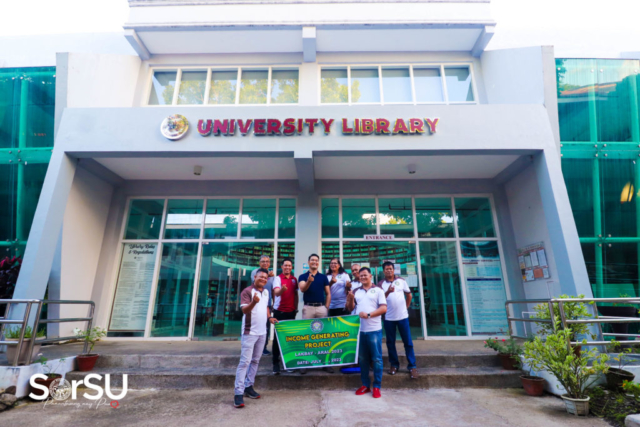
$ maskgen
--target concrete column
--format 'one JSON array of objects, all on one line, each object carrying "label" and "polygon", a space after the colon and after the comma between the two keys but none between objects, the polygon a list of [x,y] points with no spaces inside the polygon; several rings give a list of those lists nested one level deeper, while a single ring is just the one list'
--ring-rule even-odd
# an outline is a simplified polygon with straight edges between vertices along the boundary
[{"label": "concrete column", "polygon": [[77,160],[69,157],[61,150],[54,149],[33,220],[20,274],[17,283],[13,299],[40,299],[44,297],[52,266],[59,240],[64,214],[76,169]]},{"label": "concrete column", "polygon": [[[321,247],[320,242],[321,229],[319,197],[316,192],[302,192],[298,194],[297,217],[297,223],[295,253],[295,272],[297,276],[303,273],[303,266],[307,261],[310,254],[315,253],[320,254]],[[301,318],[302,308],[302,293],[300,293],[298,318]]]},{"label": "concrete column", "polygon": [[570,295],[584,294],[588,299],[593,296],[577,231],[561,169],[560,159],[554,149],[546,148],[543,152],[537,155],[534,160],[534,165],[545,217],[558,271],[561,292]]}]

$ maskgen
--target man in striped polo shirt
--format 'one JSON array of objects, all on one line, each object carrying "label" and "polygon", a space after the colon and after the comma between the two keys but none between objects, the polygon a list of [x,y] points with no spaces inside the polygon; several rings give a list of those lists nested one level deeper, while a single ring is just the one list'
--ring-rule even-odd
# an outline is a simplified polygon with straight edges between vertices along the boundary
[{"label": "man in striped polo shirt", "polygon": [[271,324],[277,323],[277,319],[272,317],[268,302],[269,292],[264,288],[269,277],[269,271],[260,267],[255,274],[254,283],[242,291],[240,295],[240,304],[243,314],[242,324],[241,353],[239,364],[236,371],[234,403],[235,408],[244,407],[243,395],[257,400],[260,396],[253,388],[259,363],[265,343],[267,331],[267,318]]}]

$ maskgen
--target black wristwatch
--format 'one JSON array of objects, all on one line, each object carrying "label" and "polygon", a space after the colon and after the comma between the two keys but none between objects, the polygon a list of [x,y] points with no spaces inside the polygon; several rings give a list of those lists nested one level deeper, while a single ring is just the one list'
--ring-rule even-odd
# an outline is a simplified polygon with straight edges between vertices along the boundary
[{"label": "black wristwatch", "polygon": [[369,313],[367,313],[367,317],[370,318],[371,318],[371,314]]}]

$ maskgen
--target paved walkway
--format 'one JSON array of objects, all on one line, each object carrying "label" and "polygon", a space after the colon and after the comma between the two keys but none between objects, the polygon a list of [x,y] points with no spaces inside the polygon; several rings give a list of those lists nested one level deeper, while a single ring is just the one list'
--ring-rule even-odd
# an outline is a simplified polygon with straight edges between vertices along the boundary
[{"label": "paved walkway", "polygon": [[[246,408],[238,409],[232,407],[232,393],[212,390],[158,391],[131,391],[119,403],[119,407],[113,410],[106,401],[100,406],[79,406],[45,405],[41,403],[30,403],[3,413],[0,417],[1,425],[33,427],[89,425],[94,427],[139,425],[144,426],[172,425],[191,426],[247,426],[256,425],[341,427],[362,426],[449,426],[536,427],[608,426],[607,422],[593,417],[583,418],[567,414],[560,399],[551,396],[529,397],[520,389],[473,389],[383,390],[383,398],[374,400],[370,395],[355,396],[353,391],[291,391],[265,392],[260,400],[245,399]],[[82,398],[79,402],[89,404],[93,402]]]}]

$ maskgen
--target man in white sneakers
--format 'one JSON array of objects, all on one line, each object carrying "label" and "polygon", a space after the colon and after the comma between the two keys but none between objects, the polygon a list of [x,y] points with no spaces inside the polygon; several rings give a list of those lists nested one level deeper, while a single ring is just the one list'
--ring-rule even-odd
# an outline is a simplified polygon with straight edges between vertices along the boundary
[{"label": "man in white sneakers", "polygon": [[399,368],[399,361],[396,346],[396,329],[398,329],[403,342],[408,363],[408,368],[411,379],[418,379],[418,373],[412,340],[410,331],[408,309],[411,303],[412,297],[409,287],[405,280],[396,276],[393,262],[388,261],[383,263],[383,271],[385,278],[379,285],[385,293],[388,306],[384,321],[384,325],[386,337],[386,343],[388,351],[390,366],[389,374],[395,375]]},{"label": "man in white sneakers", "polygon": [[267,323],[276,324],[278,320],[272,317],[268,304],[269,292],[264,288],[269,277],[269,271],[261,268],[256,271],[254,283],[242,291],[240,295],[240,304],[243,314],[242,324],[241,353],[239,364],[236,371],[234,403],[235,408],[244,407],[243,395],[257,400],[260,396],[253,388],[267,333]]},{"label": "man in white sneakers", "polygon": [[356,395],[362,395],[371,392],[371,380],[369,376],[370,365],[373,364],[374,379],[373,384],[373,397],[378,398],[382,396],[380,391],[383,371],[382,352],[382,332],[381,317],[387,310],[387,303],[383,291],[378,287],[372,284],[372,276],[368,267],[364,267],[358,272],[362,286],[347,295],[346,310],[351,311],[355,309],[360,318],[359,352],[359,361],[362,385],[356,392]]}]

